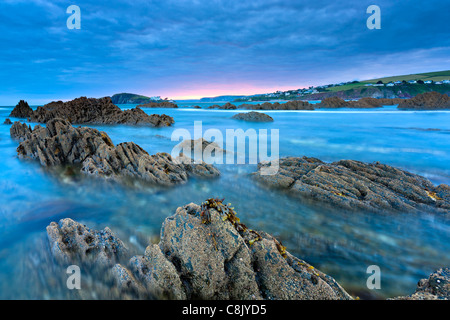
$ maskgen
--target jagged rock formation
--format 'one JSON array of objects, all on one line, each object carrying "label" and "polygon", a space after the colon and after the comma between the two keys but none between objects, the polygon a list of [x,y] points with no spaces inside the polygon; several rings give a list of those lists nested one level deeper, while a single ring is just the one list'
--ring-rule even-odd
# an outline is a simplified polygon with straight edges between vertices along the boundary
[{"label": "jagged rock formation", "polygon": [[32,130],[31,127],[24,123],[16,122],[14,122],[10,129],[10,136],[15,140],[17,140],[21,142],[27,140],[31,135]]},{"label": "jagged rock formation", "polygon": [[241,120],[252,122],[272,122],[274,121],[272,117],[266,114],[258,112],[250,111],[252,112],[241,113],[235,114],[232,118],[232,119]]},{"label": "jagged rock formation", "polygon": [[[175,215],[167,218],[163,224],[160,243],[148,246],[143,256],[133,256],[127,265],[117,264],[111,269],[118,287],[129,291],[133,289],[138,296],[143,287],[154,298],[184,299],[243,299],[247,300],[266,299],[351,299],[350,295],[332,278],[324,274],[307,263],[289,254],[275,238],[263,232],[257,232],[249,229],[239,222],[231,207],[224,205],[218,199],[210,199],[201,206],[192,203],[177,209]],[[87,232],[81,226],[81,234],[77,231],[80,226],[68,219],[63,219],[57,226],[54,222],[47,228],[51,248],[61,248],[65,256],[77,258],[83,262],[89,255],[84,254],[88,248],[94,252],[93,259],[104,266],[112,266],[117,260],[115,254],[123,252],[120,245],[114,246],[120,241],[112,236],[106,239],[98,232]],[[111,258],[109,261],[102,261],[106,250]],[[95,238],[86,245],[86,234]],[[69,250],[65,242],[72,244]],[[58,255],[59,249],[51,249]],[[115,251],[110,248],[120,248]]]},{"label": "jagged rock formation", "polygon": [[9,116],[11,117],[20,118],[28,118],[33,112],[32,108],[30,107],[29,107],[28,103],[23,100],[20,100],[20,101],[15,107]]},{"label": "jagged rock formation", "polygon": [[377,211],[418,212],[422,211],[450,213],[450,186],[442,184],[436,187],[427,179],[418,175],[380,163],[369,164],[352,160],[343,160],[332,163],[325,163],[318,159],[305,157],[300,158],[294,157],[288,157],[279,160],[279,171],[274,175],[267,175],[261,174],[262,170],[271,166],[271,162],[263,162],[258,165],[258,171],[253,175],[266,185],[287,190],[293,195],[331,205],[351,209]]},{"label": "jagged rock formation", "polygon": [[107,134],[91,128],[83,127],[75,128],[66,120],[54,119],[47,122],[46,129],[38,125],[33,130],[25,125],[18,122],[14,123],[10,130],[12,137],[22,141],[17,149],[18,154],[20,158],[35,159],[40,161],[43,166],[70,165],[79,166],[81,172],[89,175],[117,179],[136,178],[146,182],[167,185],[172,185],[186,182],[190,175],[206,177],[215,177],[220,175],[219,171],[214,167],[205,163],[195,164],[173,159],[169,154],[161,153],[150,155],[140,147],[132,142],[126,142],[115,146]]},{"label": "jagged rock formation", "polygon": [[437,92],[427,92],[429,93],[418,94],[413,98],[401,101],[398,106],[399,109],[404,109],[425,110],[435,110],[450,109],[450,97],[446,94],[441,94]]},{"label": "jagged rock formation", "polygon": [[107,97],[99,99],[82,97],[71,101],[65,102],[60,101],[56,102],[52,102],[48,104],[38,108],[28,116],[29,120],[33,122],[46,123],[53,119],[63,119],[75,124],[117,124],[140,125],[147,125],[157,127],[169,126],[175,122],[172,117],[165,115],[148,115],[138,107],[124,111],[112,103],[111,98]]},{"label": "jagged rock formation", "polygon": [[418,283],[415,293],[409,296],[396,297],[392,300],[450,300],[450,268],[441,268],[435,272],[430,275],[428,279],[421,279]]}]

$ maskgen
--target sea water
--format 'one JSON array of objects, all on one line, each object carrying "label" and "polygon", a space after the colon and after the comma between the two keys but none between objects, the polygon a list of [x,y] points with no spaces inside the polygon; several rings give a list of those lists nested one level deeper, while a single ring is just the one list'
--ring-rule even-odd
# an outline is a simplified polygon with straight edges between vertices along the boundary
[{"label": "sea water", "polygon": [[[413,293],[418,280],[426,277],[436,269],[450,265],[450,222],[445,216],[425,213],[417,214],[407,213],[379,214],[331,209],[319,203],[308,203],[292,197],[282,191],[269,189],[255,181],[250,174],[256,171],[256,165],[220,165],[221,177],[217,179],[191,179],[185,184],[169,188],[157,187],[136,188],[98,179],[68,176],[56,171],[43,168],[37,162],[18,160],[16,150],[18,143],[10,138],[8,125],[0,125],[0,299],[65,299],[71,297],[61,280],[66,270],[57,267],[49,256],[45,228],[50,222],[69,217],[97,229],[110,228],[137,254],[143,254],[146,245],[158,242],[161,225],[165,218],[174,214],[177,207],[193,202],[198,204],[210,197],[224,198],[233,205],[242,222],[256,230],[263,230],[274,235],[286,246],[288,251],[333,277],[348,291],[363,298],[383,298]],[[154,128],[119,125],[98,125],[92,126],[107,133],[115,144],[132,140],[150,153],[170,152],[177,142],[170,139],[174,129],[184,128],[193,131],[194,121],[202,121],[203,130],[218,129],[225,135],[225,129],[279,129],[280,156],[310,156],[329,162],[345,159],[385,163],[426,177],[436,184],[450,184],[450,111],[399,111],[393,106],[376,109],[351,109],[304,111],[266,111],[275,121],[268,123],[252,123],[230,119],[233,115],[244,110],[211,110],[206,108],[214,103],[180,103],[179,109],[143,109],[149,114],[166,114],[174,117],[175,123],[172,127]],[[381,272],[381,290],[369,290],[366,285],[369,265],[379,265]],[[94,285],[89,287],[92,292],[86,298],[103,298],[102,290]],[[0,107],[0,124],[8,117],[14,107]],[[120,105],[125,110],[135,105]],[[193,105],[200,105],[203,109],[193,109]]]}]

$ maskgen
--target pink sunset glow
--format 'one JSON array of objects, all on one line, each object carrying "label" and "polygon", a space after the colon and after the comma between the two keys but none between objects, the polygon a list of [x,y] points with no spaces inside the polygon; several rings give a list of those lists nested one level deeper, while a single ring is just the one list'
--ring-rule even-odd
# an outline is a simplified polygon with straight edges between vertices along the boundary
[{"label": "pink sunset glow", "polygon": [[160,90],[158,94],[152,94],[153,90],[142,93],[147,96],[159,95],[163,98],[167,97],[170,99],[178,100],[199,99],[205,97],[213,97],[225,95],[248,95],[269,93],[279,91],[277,90],[284,91],[302,88],[305,87],[300,85],[282,86],[276,86],[266,87],[253,85],[246,83],[235,83],[231,84],[193,84],[176,89],[170,88]]}]

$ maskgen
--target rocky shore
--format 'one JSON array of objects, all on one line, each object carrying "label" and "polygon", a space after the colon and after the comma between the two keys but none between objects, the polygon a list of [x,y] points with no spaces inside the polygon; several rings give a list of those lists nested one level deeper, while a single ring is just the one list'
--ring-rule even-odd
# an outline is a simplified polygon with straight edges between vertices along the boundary
[{"label": "rocky shore", "polygon": [[158,127],[171,126],[174,122],[173,118],[164,114],[160,115],[148,115],[138,107],[124,111],[112,103],[111,98],[107,97],[99,99],[82,97],[71,101],[65,102],[59,101],[50,103],[38,108],[34,111],[29,107],[27,103],[22,101],[15,107],[10,116],[12,117],[25,118],[32,122],[45,123],[54,119],[63,119],[75,124],[117,124],[140,125]]},{"label": "rocky shore", "polygon": [[427,93],[419,94],[412,98],[411,99],[403,100],[399,103],[398,108],[399,109],[426,110],[437,110],[450,109],[450,97],[446,94],[441,94],[437,92],[429,92]]},{"label": "rocky shore", "polygon": [[363,109],[380,108],[384,106],[397,105],[399,109],[432,110],[450,109],[450,99],[448,95],[435,92],[427,92],[408,99],[398,98],[380,98],[364,97],[357,100],[345,100],[339,97],[325,97],[320,103],[312,104],[306,101],[297,100],[289,101],[284,103],[274,102],[276,103],[265,102],[261,104],[242,104],[238,106],[228,103],[222,106],[216,105],[210,106],[209,109],[215,109],[234,110],[238,109],[259,110],[305,110],[328,109],[348,108]]},{"label": "rocky shore", "polygon": [[390,99],[386,98],[371,98],[369,97],[356,100],[347,101],[337,97],[330,97],[322,100],[321,103],[313,104],[306,101],[297,100],[289,101],[284,103],[274,102],[276,103],[265,102],[261,104],[243,104],[236,106],[228,102],[228,103],[222,106],[216,105],[210,106],[209,109],[236,110],[236,109],[259,110],[307,110],[326,109],[331,108],[335,109],[340,108],[357,108],[362,109],[379,108],[385,105],[394,105],[398,104],[404,100],[399,98]]},{"label": "rocky shore", "polygon": [[380,108],[386,105],[395,105],[401,103],[404,99],[396,98],[392,99],[382,98],[376,99],[378,98],[373,98],[367,97],[356,100],[347,101],[336,97],[324,98],[320,103],[319,103],[314,106],[317,108],[325,109],[350,108],[369,109],[372,108]]},{"label": "rocky shore", "polygon": [[[107,227],[102,230],[94,230],[68,218],[50,224],[47,228],[47,233],[51,255],[58,265],[76,264],[88,270],[97,270],[98,283],[110,283],[109,298],[116,299],[165,299],[190,300],[194,299],[211,300],[348,300],[354,299],[335,280],[299,258],[292,256],[276,238],[262,231],[255,231],[242,224],[230,204],[226,205],[220,199],[209,199],[200,205],[192,203],[178,208],[173,216],[166,218],[161,228],[159,244],[149,244],[143,255],[132,255],[124,243]],[[408,296],[393,297],[392,300],[450,300],[450,268],[442,268],[431,274],[429,278],[420,280],[416,292]]]},{"label": "rocky shore", "polygon": [[115,280],[115,286],[121,290],[121,298],[150,297],[160,299],[203,299],[208,300],[221,299],[244,300],[276,299],[287,300],[321,299],[346,300],[353,299],[334,279],[311,266],[306,262],[291,255],[282,244],[269,234],[252,230],[240,223],[232,206],[223,204],[220,199],[209,199],[200,206],[192,203],[179,208],[173,216],[166,218],[161,229],[161,236],[159,244],[149,245],[142,256],[132,256],[126,264],[119,264],[128,253],[123,243],[107,227],[102,231],[92,230],[85,226],[70,219],[64,219],[57,223],[53,222],[46,228],[52,254],[59,263],[78,263],[98,266],[109,271],[102,273],[111,275]]},{"label": "rocky shore", "polygon": [[19,158],[38,160],[42,166],[54,166],[69,165],[79,168],[80,172],[92,176],[122,180],[129,178],[136,179],[146,182],[168,186],[186,182],[189,176],[212,177],[220,176],[220,172],[214,167],[205,163],[195,164],[189,159],[181,158],[173,159],[169,154],[161,153],[150,155],[144,150],[133,142],[126,142],[115,146],[107,134],[91,128],[83,127],[75,128],[67,120],[53,119],[48,121],[45,128],[38,125],[32,130],[29,126],[16,121],[10,129],[11,137],[21,142],[17,150]]},{"label": "rocky shore", "polygon": [[267,186],[286,190],[291,194],[300,198],[314,201],[351,210],[360,210],[398,212],[437,212],[445,214],[450,213],[450,186],[443,184],[435,186],[427,179],[418,175],[380,163],[367,163],[351,160],[343,160],[331,163],[327,163],[315,158],[301,157],[288,157],[279,160],[279,172],[274,175],[265,175],[261,174],[265,169],[271,166],[271,162],[263,162],[258,165],[258,170],[253,176]]}]

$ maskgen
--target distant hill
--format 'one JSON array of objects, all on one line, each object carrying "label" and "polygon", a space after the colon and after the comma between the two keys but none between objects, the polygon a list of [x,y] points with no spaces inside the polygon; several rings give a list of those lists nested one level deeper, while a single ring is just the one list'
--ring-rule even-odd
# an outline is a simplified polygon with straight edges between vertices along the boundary
[{"label": "distant hill", "polygon": [[[381,98],[410,98],[422,93],[434,91],[444,94],[450,94],[450,84],[435,84],[443,80],[450,80],[450,70],[444,71],[395,76],[393,76],[361,81],[356,81],[342,85],[338,85],[320,90],[320,92],[303,96],[301,99],[310,100],[321,100],[330,97],[338,97],[344,99],[358,99],[366,97]],[[408,83],[408,81],[421,81],[425,82],[429,80],[434,82],[429,84],[423,83]],[[384,84],[380,86],[372,86],[380,82]],[[399,81],[403,83],[392,85],[392,84]],[[386,85],[391,82],[391,85]]]},{"label": "distant hill", "polygon": [[219,101],[228,102],[234,101],[237,99],[243,98],[247,96],[228,95],[224,95],[226,96],[209,97],[205,97],[200,99],[201,102],[215,102]]},{"label": "distant hill", "polygon": [[111,99],[114,104],[139,104],[148,103],[152,101],[150,97],[148,97],[141,95],[129,93],[122,93],[118,94],[114,94],[111,98]]}]

